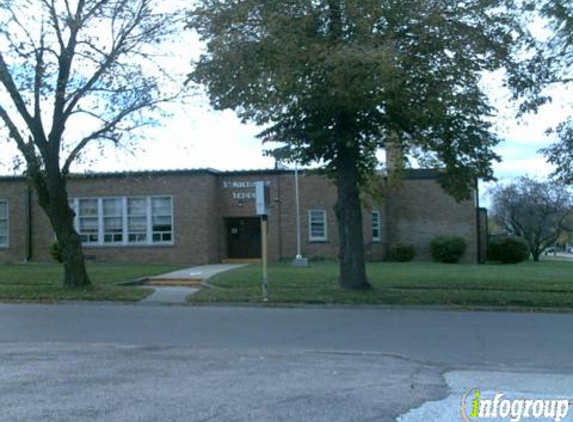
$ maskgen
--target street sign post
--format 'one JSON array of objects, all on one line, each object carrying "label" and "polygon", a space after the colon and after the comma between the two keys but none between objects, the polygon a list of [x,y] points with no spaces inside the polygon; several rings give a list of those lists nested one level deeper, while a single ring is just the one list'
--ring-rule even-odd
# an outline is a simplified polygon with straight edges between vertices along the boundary
[{"label": "street sign post", "polygon": [[261,226],[261,241],[262,263],[262,285],[263,301],[268,301],[268,217],[270,210],[270,188],[263,182],[260,181],[255,183],[256,214],[260,216]]}]

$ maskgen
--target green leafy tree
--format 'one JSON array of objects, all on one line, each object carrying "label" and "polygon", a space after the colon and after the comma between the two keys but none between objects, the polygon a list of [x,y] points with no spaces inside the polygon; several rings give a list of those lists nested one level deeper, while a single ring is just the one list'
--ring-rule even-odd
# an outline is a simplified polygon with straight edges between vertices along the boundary
[{"label": "green leafy tree", "polygon": [[244,121],[254,122],[264,128],[260,135],[291,145],[291,158],[303,164],[320,163],[325,173],[336,182],[338,198],[335,208],[340,240],[340,283],[345,288],[360,289],[369,288],[365,270],[359,187],[368,181],[376,165],[375,151],[390,142],[408,154],[428,156],[444,168],[442,184],[459,198],[469,196],[477,177],[492,179],[491,161],[499,159],[492,150],[499,140],[490,133],[487,119],[493,111],[480,87],[480,72],[498,69],[507,60],[514,35],[519,32],[515,16],[501,8],[499,1],[483,0],[389,0],[300,0],[278,1],[248,0],[199,0],[189,16],[189,24],[206,43],[206,50],[195,64],[189,79],[204,86],[215,109],[234,109]]},{"label": "green leafy tree", "polygon": [[[569,0],[537,0],[533,1],[523,1],[521,5],[526,13],[523,14],[525,20],[533,20],[538,24],[544,24],[550,35],[538,39],[523,38],[524,42],[517,52],[527,58],[519,61],[519,66],[509,68],[510,74],[510,86],[514,93],[514,98],[523,100],[520,105],[519,113],[537,112],[540,107],[552,101],[551,91],[556,89],[569,90],[573,89],[573,3]],[[573,115],[571,115],[555,127],[548,129],[548,133],[557,135],[558,142],[541,151],[556,168],[553,174],[557,181],[569,184],[573,184]]]},{"label": "green leafy tree", "polygon": [[64,287],[76,287],[90,284],[83,257],[81,239],[73,226],[74,214],[69,205],[66,185],[71,166],[93,143],[104,142],[120,143],[126,134],[151,121],[159,103],[176,98],[180,89],[170,90],[170,79],[153,56],[153,46],[171,36],[181,21],[177,13],[159,13],[157,0],[5,0],[0,3],[0,121],[8,138],[16,144],[24,160],[27,175],[37,194],[39,204],[48,216],[57,238],[65,270]]}]

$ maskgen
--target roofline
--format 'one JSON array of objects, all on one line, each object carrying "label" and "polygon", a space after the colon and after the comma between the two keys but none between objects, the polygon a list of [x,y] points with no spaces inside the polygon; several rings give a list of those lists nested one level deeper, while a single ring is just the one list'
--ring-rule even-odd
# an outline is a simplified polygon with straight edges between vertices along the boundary
[{"label": "roofline", "polygon": [[[110,178],[147,177],[162,176],[199,175],[226,176],[276,175],[287,174],[292,174],[296,171],[293,169],[262,169],[240,170],[230,170],[222,171],[211,168],[201,168],[199,169],[181,169],[159,170],[151,170],[112,172],[76,173],[70,175],[70,180]],[[404,176],[406,180],[424,180],[437,179],[440,173],[439,169],[407,169]],[[0,175],[0,181],[28,181],[27,177],[23,175]],[[298,169],[301,174],[315,171],[317,169]]]}]

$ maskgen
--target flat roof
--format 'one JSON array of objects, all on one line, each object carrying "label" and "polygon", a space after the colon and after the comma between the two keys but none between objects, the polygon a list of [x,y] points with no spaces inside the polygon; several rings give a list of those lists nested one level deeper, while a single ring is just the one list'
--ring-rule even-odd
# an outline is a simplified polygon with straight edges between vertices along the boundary
[{"label": "flat roof", "polygon": [[[74,173],[70,175],[70,179],[115,178],[142,177],[165,176],[192,175],[196,175],[207,174],[215,176],[237,176],[260,175],[274,175],[294,173],[295,169],[266,169],[232,170],[222,171],[212,168],[201,168],[197,169],[176,169],[154,170],[121,171],[115,172]],[[409,180],[414,180],[435,179],[439,176],[440,170],[436,169],[407,169],[405,178]],[[5,175],[0,177],[0,181],[25,181],[28,179],[23,175]],[[300,173],[313,172],[315,169],[300,169]]]}]

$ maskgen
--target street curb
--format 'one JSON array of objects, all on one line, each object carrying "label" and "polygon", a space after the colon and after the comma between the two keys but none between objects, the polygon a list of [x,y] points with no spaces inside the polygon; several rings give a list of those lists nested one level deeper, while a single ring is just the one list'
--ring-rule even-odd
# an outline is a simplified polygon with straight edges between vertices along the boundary
[{"label": "street curb", "polygon": [[539,308],[509,307],[505,308],[492,306],[458,306],[436,305],[402,305],[380,304],[321,304],[299,303],[277,303],[269,302],[265,303],[253,302],[198,302],[190,301],[186,305],[201,307],[235,307],[258,308],[275,308],[294,309],[298,308],[319,309],[354,309],[359,310],[364,309],[393,310],[397,309],[406,310],[441,311],[466,312],[519,313],[573,314],[573,308]]}]

